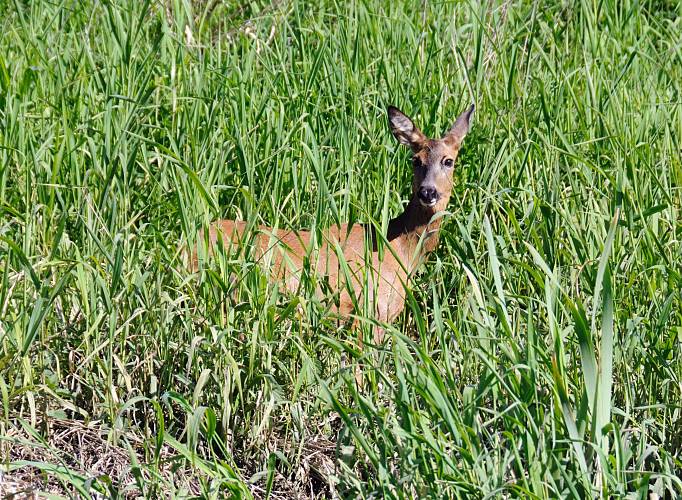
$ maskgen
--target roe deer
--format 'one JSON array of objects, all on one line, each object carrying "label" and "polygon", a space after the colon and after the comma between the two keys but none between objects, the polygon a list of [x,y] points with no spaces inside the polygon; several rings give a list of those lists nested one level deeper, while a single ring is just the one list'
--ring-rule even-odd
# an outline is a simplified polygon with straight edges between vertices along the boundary
[{"label": "roe deer", "polygon": [[[400,143],[411,147],[413,170],[412,196],[403,213],[389,222],[383,254],[381,259],[374,227],[370,224],[333,226],[325,231],[317,252],[311,253],[311,233],[307,231],[276,230],[266,226],[259,226],[253,237],[254,258],[268,262],[269,281],[283,283],[290,292],[297,293],[306,255],[310,260],[310,267],[319,276],[327,277],[330,288],[339,294],[338,305],[333,308],[342,318],[348,318],[354,310],[354,303],[362,303],[363,291],[366,287],[377,320],[389,324],[404,308],[405,288],[411,275],[437,245],[441,219],[434,216],[446,208],[452,191],[454,164],[463,141],[470,127],[470,121],[474,108],[473,104],[459,116],[450,130],[441,139],[428,139],[414,124],[411,119],[393,106],[388,107],[388,117],[392,133]],[[208,232],[208,254],[212,253],[212,247],[220,243],[227,248],[250,243],[244,236],[248,223],[230,220],[217,220],[210,225]],[[198,268],[198,248],[192,255],[192,267]],[[342,270],[339,260],[340,253],[347,264],[346,272]],[[383,329],[379,328],[374,341],[382,342]],[[206,242],[203,229],[199,234],[199,245]],[[369,256],[366,249],[372,249]]]}]

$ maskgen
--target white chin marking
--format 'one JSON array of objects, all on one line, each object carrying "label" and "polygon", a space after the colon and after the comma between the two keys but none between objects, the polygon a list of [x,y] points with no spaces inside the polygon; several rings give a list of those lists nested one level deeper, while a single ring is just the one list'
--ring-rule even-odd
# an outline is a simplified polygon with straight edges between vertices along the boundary
[{"label": "white chin marking", "polygon": [[437,202],[437,200],[432,201],[434,202],[427,203],[419,199],[421,205],[425,207],[430,207],[428,208],[435,206]]}]

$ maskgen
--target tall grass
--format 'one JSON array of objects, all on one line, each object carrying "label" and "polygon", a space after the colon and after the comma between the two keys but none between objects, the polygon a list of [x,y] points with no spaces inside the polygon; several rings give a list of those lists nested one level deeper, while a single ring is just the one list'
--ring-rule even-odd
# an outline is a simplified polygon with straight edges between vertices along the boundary
[{"label": "tall grass", "polygon": [[[270,1],[0,1],[0,448],[4,481],[80,496],[205,496],[484,497],[673,497],[681,493],[682,315],[682,105],[682,11],[677,1],[472,2]],[[441,134],[468,102],[477,103],[475,122],[458,162],[457,185],[437,251],[411,284],[405,313],[388,330],[386,344],[358,349],[356,336],[328,315],[330,303],[313,295],[316,277],[308,276],[298,297],[268,284],[258,263],[247,254],[222,255],[194,276],[183,263],[183,248],[195,244],[197,230],[219,216],[317,231],[338,221],[375,221],[382,228],[410,196],[410,164],[387,130],[385,106],[398,104],[433,136]],[[354,384],[355,365],[361,364],[365,384]],[[106,467],[95,459],[102,454],[113,457]]]}]

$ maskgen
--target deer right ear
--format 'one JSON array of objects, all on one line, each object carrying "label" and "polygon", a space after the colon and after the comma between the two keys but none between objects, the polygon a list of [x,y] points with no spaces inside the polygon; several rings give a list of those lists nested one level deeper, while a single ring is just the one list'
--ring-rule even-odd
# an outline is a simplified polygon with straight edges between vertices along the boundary
[{"label": "deer right ear", "polygon": [[394,106],[389,106],[387,110],[392,133],[400,143],[409,146],[413,149],[417,148],[427,139],[424,135],[414,124],[412,120]]},{"label": "deer right ear", "polygon": [[461,144],[468,132],[470,127],[470,120],[475,108],[474,104],[471,104],[470,107],[459,116],[450,130],[445,137],[453,141],[458,145],[462,145]]}]

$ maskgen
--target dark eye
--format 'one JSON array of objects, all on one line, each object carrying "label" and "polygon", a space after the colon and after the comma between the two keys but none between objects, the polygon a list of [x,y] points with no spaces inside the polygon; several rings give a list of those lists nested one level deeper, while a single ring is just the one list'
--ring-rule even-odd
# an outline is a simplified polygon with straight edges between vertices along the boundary
[{"label": "dark eye", "polygon": [[443,165],[448,168],[452,168],[454,163],[452,159],[448,158],[443,160]]},{"label": "dark eye", "polygon": [[417,157],[412,157],[412,162],[414,167],[418,168],[422,166],[422,164],[421,160]]}]

